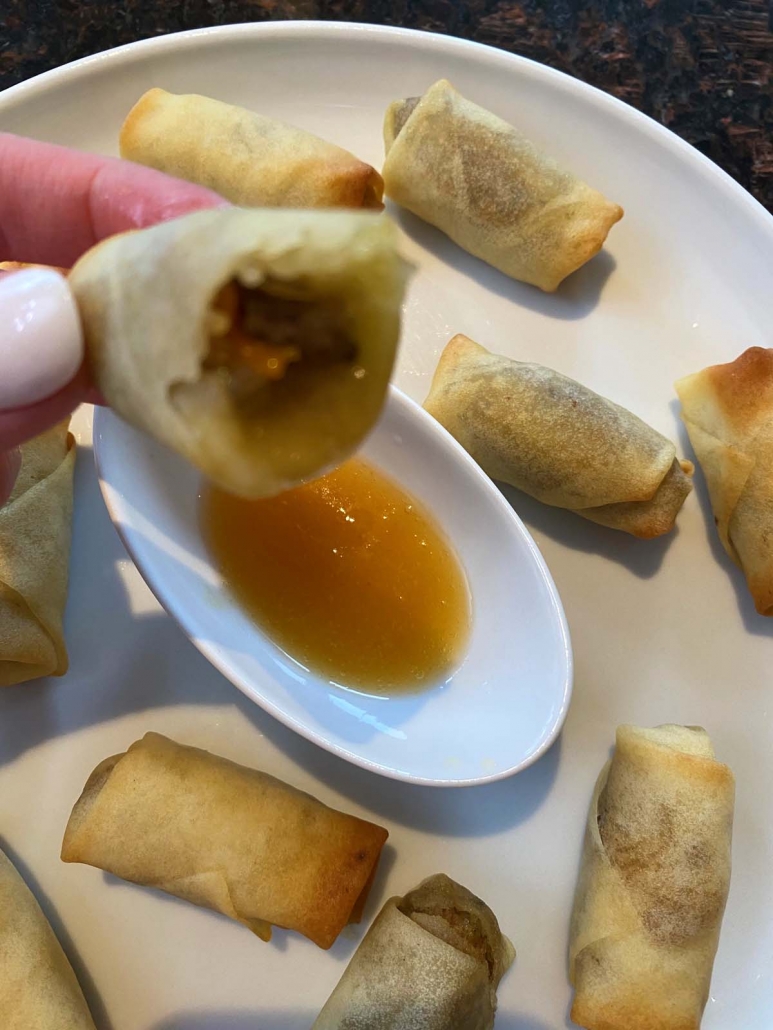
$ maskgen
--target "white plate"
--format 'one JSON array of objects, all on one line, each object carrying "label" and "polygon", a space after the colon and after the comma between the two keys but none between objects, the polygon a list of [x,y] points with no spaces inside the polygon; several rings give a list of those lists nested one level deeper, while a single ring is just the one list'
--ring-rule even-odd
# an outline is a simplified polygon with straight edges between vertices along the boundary
[{"label": "white plate", "polygon": [[463,562],[471,598],[472,628],[462,661],[446,680],[416,694],[374,695],[349,690],[309,671],[264,635],[236,601],[212,561],[201,532],[199,516],[200,476],[189,464],[103,408],[94,423],[94,449],[101,486],[110,514],[133,560],[168,613],[175,617],[202,653],[245,694],[292,729],[350,762],[398,780],[437,786],[466,786],[499,780],[532,765],[556,739],[567,713],[572,683],[571,649],[563,610],[548,570],[527,530],[497,488],[447,432],[406,395],[392,388],[381,418],[361,448],[361,455],[382,469],[431,510]]},{"label": "white plate", "polygon": [[[246,700],[205,661],[159,607],[126,556],[101,504],[89,453],[89,416],[75,421],[81,443],[67,628],[73,668],[65,681],[11,688],[0,695],[0,833],[48,901],[86,985],[102,1030],[304,1030],[343,970],[362,930],[345,935],[328,954],[290,933],[265,946],[239,925],[57,859],[66,814],[93,765],[151,728],[268,770],[332,803],[385,822],[392,834],[365,920],[386,896],[409,888],[424,875],[442,868],[489,900],[519,950],[516,965],[501,987],[497,1030],[553,1030],[564,1026],[570,996],[565,967],[567,927],[587,805],[617,723],[702,722],[737,775],[734,877],[703,1030],[762,1030],[773,1025],[773,948],[771,678],[773,621],[758,617],[716,539],[701,475],[671,538],[642,543],[517,496],[514,501],[547,558],[567,611],[577,661],[573,705],[559,744],[527,772],[490,786],[442,792],[384,780],[342,762],[286,729]],[[381,28],[290,23],[218,29],[139,44],[79,63],[8,91],[0,101],[1,128],[94,150],[114,152],[118,125],[134,100],[149,86],[201,91],[295,121],[379,164],[381,120],[385,105],[446,75],[466,94],[503,115],[627,209],[605,252],[551,297],[510,281],[464,254],[432,230],[406,217],[407,251],[422,266],[409,298],[398,385],[421,400],[440,350],[452,332],[463,331],[495,350],[552,365],[625,405],[686,446],[675,408],[672,380],[712,362],[732,359],[750,344],[770,345],[770,270],[773,265],[773,220],[748,195],[694,150],[625,105],[549,69],[466,42]]]}]

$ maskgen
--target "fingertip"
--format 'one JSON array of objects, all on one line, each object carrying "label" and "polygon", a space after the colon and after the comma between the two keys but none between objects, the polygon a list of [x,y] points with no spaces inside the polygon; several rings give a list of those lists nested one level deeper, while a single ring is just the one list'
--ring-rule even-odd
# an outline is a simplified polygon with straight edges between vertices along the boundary
[{"label": "fingertip", "polygon": [[0,257],[69,267],[89,248],[107,236],[146,226],[202,208],[223,205],[223,198],[208,189],[170,177],[161,172],[128,162],[12,135],[0,133]]},{"label": "fingertip", "polygon": [[220,195],[206,188],[167,175],[161,172],[127,161],[113,161],[104,165],[95,177],[91,187],[90,204],[92,221],[96,237],[100,239],[131,228],[143,228],[199,210],[229,205]]}]

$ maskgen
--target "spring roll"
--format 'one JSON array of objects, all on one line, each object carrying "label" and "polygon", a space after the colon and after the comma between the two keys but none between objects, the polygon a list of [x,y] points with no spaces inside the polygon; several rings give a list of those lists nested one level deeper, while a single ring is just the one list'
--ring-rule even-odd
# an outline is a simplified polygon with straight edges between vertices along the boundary
[{"label": "spring roll", "polygon": [[441,356],[424,406],[493,478],[508,483],[547,504],[568,509],[592,521],[647,539],[669,532],[684,501],[691,489],[692,463],[677,459],[675,445],[628,411],[561,374],[543,366],[515,361],[492,353],[461,334],[451,340]]},{"label": "spring roll", "polygon": [[709,367],[678,382],[676,388],[682,407],[682,416],[693,448],[706,478],[718,533],[726,552],[743,571],[757,610],[762,615],[773,616],[773,350],[753,346],[733,362]]},{"label": "spring roll", "polygon": [[386,829],[335,810],[273,777],[151,732],[123,753],[104,760],[91,774],[67,824],[62,850],[62,861],[86,863],[135,883],[157,889],[221,913],[245,925],[263,940],[270,940],[272,924],[297,931],[322,948],[329,948],[345,925],[360,919],[387,833]]},{"label": "spring roll", "polygon": [[612,226],[623,217],[623,210],[539,151],[518,129],[460,95],[447,80],[439,80],[421,97],[395,101],[387,110],[384,127],[386,157],[383,172],[386,196],[446,233],[456,244],[513,278],[552,292],[568,276],[600,251]]},{"label": "spring roll", "polygon": [[130,111],[121,130],[119,142],[121,157],[210,188],[234,204],[249,207],[291,207],[296,208],[341,207],[382,209],[383,180],[376,170],[345,150],[299,128],[240,107],[195,94],[177,95],[156,87],[145,93]]},{"label": "spring roll", "polygon": [[9,499],[0,509],[0,686],[6,686],[49,675],[63,676],[69,666],[63,631],[63,616],[67,594],[73,496],[73,473],[75,461],[75,442],[64,421],[21,447],[21,468]]},{"label": "spring roll", "polygon": [[615,753],[598,778],[589,814],[581,870],[572,919],[570,939],[570,977],[576,992],[570,1018],[588,1030],[698,1030],[705,1005],[729,886],[735,780],[729,768],[715,760],[711,739],[702,728],[667,725],[649,729],[626,726],[618,727]]},{"label": "spring roll", "polygon": [[461,885],[442,874],[436,874],[403,897],[392,897],[383,907],[314,1024],[312,1030],[489,1030],[494,1026],[497,986],[516,955],[510,941],[501,933],[495,916],[486,904]]},{"label": "spring roll", "polygon": [[113,237],[88,252],[73,268],[69,280],[80,309],[93,377],[108,403],[123,418],[183,455],[220,486],[235,494],[254,497],[277,494],[348,458],[376,421],[385,398],[397,346],[406,267],[395,251],[396,229],[386,218],[362,212],[309,212],[231,208],[202,211],[144,230]]},{"label": "spring roll", "polygon": [[0,1026],[5,1030],[95,1030],[89,1010],[74,973],[55,935],[33,895],[7,856],[0,850]]}]

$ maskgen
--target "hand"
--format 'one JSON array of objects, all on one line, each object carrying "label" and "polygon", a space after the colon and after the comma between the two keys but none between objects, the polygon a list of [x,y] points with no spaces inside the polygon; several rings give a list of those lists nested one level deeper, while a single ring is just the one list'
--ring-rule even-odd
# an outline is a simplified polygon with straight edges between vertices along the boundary
[{"label": "hand", "polygon": [[[129,229],[140,228],[196,210],[225,203],[222,198],[208,190],[137,165],[0,133],[0,260],[57,266],[68,270],[85,251],[104,238]],[[76,308],[65,279],[53,272],[29,270],[0,273],[0,505],[7,499],[19,467],[19,445],[67,416],[79,403],[96,399],[84,359],[84,348]]]}]

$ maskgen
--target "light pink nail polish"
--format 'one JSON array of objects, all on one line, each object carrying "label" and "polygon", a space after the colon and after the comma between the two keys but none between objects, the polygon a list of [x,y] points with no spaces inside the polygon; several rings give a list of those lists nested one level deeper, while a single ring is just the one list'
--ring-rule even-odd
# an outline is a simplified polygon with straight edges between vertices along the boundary
[{"label": "light pink nail polish", "polygon": [[60,273],[50,269],[31,268],[0,277],[0,410],[29,405],[50,396],[71,380],[83,362],[84,346],[79,316],[75,302],[66,280]]}]

